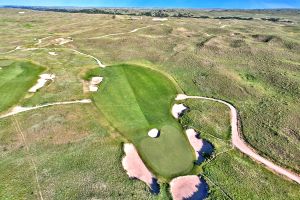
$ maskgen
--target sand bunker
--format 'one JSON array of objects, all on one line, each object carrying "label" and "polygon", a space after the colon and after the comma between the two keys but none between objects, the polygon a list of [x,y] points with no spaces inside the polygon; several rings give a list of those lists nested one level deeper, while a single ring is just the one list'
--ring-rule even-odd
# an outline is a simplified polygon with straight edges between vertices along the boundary
[{"label": "sand bunker", "polygon": [[168,18],[154,18],[151,20],[156,21],[168,21]]},{"label": "sand bunker", "polygon": [[103,81],[103,77],[93,77],[89,84],[89,91],[92,92],[97,92],[98,90],[98,85]]},{"label": "sand bunker", "polygon": [[195,152],[197,160],[198,160],[199,156],[199,152],[200,152],[203,146],[203,140],[198,138],[198,133],[193,129],[187,129],[186,132],[188,139]]},{"label": "sand bunker", "polygon": [[154,128],[155,129],[151,129],[148,133],[148,137],[149,136],[153,138],[157,138],[158,137],[160,133],[158,129]]},{"label": "sand bunker", "polygon": [[17,13],[21,14],[25,14],[25,12],[21,11]]},{"label": "sand bunker", "polygon": [[124,144],[124,148],[125,156],[122,160],[122,164],[124,169],[125,169],[129,177],[134,178],[136,178],[146,183],[152,190],[155,189],[155,184],[157,187],[157,183],[155,178],[152,174],[147,168],[138,154],[138,153],[136,149],[133,144]]},{"label": "sand bunker", "polygon": [[69,38],[58,38],[54,40],[56,44],[57,43],[59,45],[64,45],[65,44],[73,41],[73,39]]},{"label": "sand bunker", "polygon": [[200,165],[205,159],[213,153],[214,149],[213,145],[207,141],[200,138],[199,137],[199,133],[198,133],[193,129],[187,129],[186,132],[188,139],[195,152],[197,161],[196,160],[196,164]]},{"label": "sand bunker", "polygon": [[182,104],[174,104],[172,108],[172,111],[171,111],[174,118],[178,119],[182,114],[186,109],[187,111],[187,107]]},{"label": "sand bunker", "polygon": [[48,52],[50,56],[51,55],[54,56],[59,55],[55,52]]},{"label": "sand bunker", "polygon": [[36,85],[35,85],[31,88],[29,90],[30,93],[34,93],[38,91],[41,88],[49,81],[53,81],[55,77],[55,75],[53,74],[42,74],[38,80]]},{"label": "sand bunker", "polygon": [[192,199],[196,199],[199,200],[204,199],[207,195],[207,185],[204,180],[200,180],[199,176],[191,175],[190,176],[186,176],[178,177],[174,179],[170,182],[170,189],[172,196],[174,200]]}]

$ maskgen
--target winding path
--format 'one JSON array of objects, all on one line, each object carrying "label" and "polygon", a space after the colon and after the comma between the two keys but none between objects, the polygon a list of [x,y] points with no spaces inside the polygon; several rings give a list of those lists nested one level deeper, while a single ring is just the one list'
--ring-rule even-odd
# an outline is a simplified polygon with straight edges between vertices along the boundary
[{"label": "winding path", "polygon": [[107,66],[103,64],[100,60],[93,56],[88,54],[86,54],[74,49],[69,49],[77,53],[91,58],[95,60],[99,66],[99,67],[104,68]]},{"label": "winding path", "polygon": [[16,106],[16,107],[12,109],[12,111],[7,113],[0,116],[0,120],[1,119],[16,115],[17,114],[25,112],[42,108],[58,105],[62,105],[77,104],[86,104],[91,103],[93,102],[89,99],[82,99],[84,100],[69,101],[61,102],[49,103],[42,105],[31,107],[26,107]]},{"label": "winding path", "polygon": [[0,55],[2,55],[12,53],[17,50],[21,49],[21,46],[17,46],[15,49],[5,52],[1,52]]},{"label": "winding path", "polygon": [[[134,33],[140,30],[148,28],[155,26],[159,26],[157,25],[149,25],[147,26],[146,26],[134,29],[130,31],[118,33],[109,34],[96,37],[89,38],[87,38],[91,40],[95,39],[98,39],[111,36],[115,36],[127,34]],[[162,26],[163,25],[165,24],[158,24]]]},{"label": "winding path", "polygon": [[176,98],[175,100],[197,99],[207,100],[221,103],[225,105],[230,108],[231,122],[232,138],[232,142],[233,146],[240,150],[242,152],[260,163],[264,164],[267,168],[292,180],[300,184],[300,175],[294,173],[277,165],[274,163],[261,156],[252,149],[242,138],[239,130],[238,123],[239,119],[238,118],[238,112],[236,108],[234,106],[227,102],[222,100],[212,98],[197,96],[188,96],[184,94],[179,94]]}]

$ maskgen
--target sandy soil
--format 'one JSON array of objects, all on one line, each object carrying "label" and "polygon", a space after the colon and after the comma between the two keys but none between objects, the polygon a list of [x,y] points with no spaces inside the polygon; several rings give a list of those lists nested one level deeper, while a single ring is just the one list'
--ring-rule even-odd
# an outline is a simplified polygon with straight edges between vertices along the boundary
[{"label": "sandy soil", "polygon": [[184,111],[188,108],[186,107],[182,104],[174,104],[172,108],[171,112],[174,118],[178,119],[179,117],[182,113]]},{"label": "sandy soil", "polygon": [[155,129],[151,129],[148,133],[148,136],[152,138],[157,138],[158,137],[160,132],[159,131],[158,129],[154,128]]},{"label": "sandy soil", "polygon": [[125,156],[122,161],[123,168],[125,169],[129,177],[134,178],[136,178],[144,182],[145,182],[150,188],[155,178],[152,174],[147,168],[138,154],[137,150],[136,149],[133,144],[124,144],[124,148]]},{"label": "sandy soil", "polygon": [[192,195],[198,191],[198,187],[201,183],[200,179],[198,176],[192,175],[190,176],[184,176],[178,177],[174,179],[170,182],[170,189],[172,196],[174,200],[182,200],[194,196]]},{"label": "sandy soil", "polygon": [[199,157],[199,152],[200,152],[204,144],[202,139],[197,138],[198,133],[193,129],[187,129],[186,132],[186,134],[190,143],[194,150],[196,155],[197,161]]},{"label": "sandy soil", "polygon": [[98,90],[98,85],[103,81],[103,77],[93,77],[89,84],[89,91],[92,92],[97,92]]},{"label": "sandy soil", "polygon": [[41,74],[39,79],[38,80],[36,85],[35,85],[31,88],[29,90],[30,93],[34,93],[36,92],[43,87],[44,87],[45,84],[49,81],[53,81],[55,77],[55,75],[51,74]]},{"label": "sandy soil", "polygon": [[83,92],[86,93],[90,92],[89,91],[89,82],[84,80],[81,80],[83,88]]},{"label": "sandy soil", "polygon": [[168,21],[168,18],[154,18],[151,20],[156,21]]},{"label": "sandy soil", "polygon": [[55,52],[48,52],[48,54],[54,56],[59,55]]},{"label": "sandy soil", "polygon": [[229,103],[222,100],[205,97],[195,96],[188,96],[184,94],[179,94],[176,98],[175,100],[195,99],[199,99],[212,101],[221,103],[225,105],[230,108],[230,113],[232,136],[232,142],[233,146],[260,163],[264,164],[267,168],[292,180],[300,184],[300,175],[283,168],[268,160],[256,153],[254,149],[251,147],[243,140],[239,131],[238,124],[238,112],[236,108],[232,105]]},{"label": "sandy soil", "polygon": [[69,38],[58,38],[54,40],[55,43],[59,45],[62,45],[72,42],[73,40]]}]

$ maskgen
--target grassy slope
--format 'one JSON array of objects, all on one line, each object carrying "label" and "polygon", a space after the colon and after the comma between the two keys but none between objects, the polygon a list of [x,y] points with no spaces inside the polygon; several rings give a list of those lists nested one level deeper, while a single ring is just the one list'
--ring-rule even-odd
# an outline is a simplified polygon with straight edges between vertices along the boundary
[{"label": "grassy slope", "polygon": [[[14,118],[10,118],[0,121],[0,193],[1,199],[39,199],[34,170],[30,159],[33,159],[37,167],[37,173],[42,194],[45,199],[90,199],[94,198],[107,199],[156,199],[150,193],[147,185],[141,182],[130,180],[122,168],[120,160],[123,155],[121,143],[117,132],[112,131],[108,133],[108,128],[99,124],[107,124],[96,108],[91,105],[70,105],[68,106],[58,106],[30,112],[19,115]],[[25,138],[26,143],[29,148],[29,153],[26,149],[20,133],[16,129],[16,120],[19,124]]]},{"label": "grassy slope", "polygon": [[[6,66],[2,66],[2,68],[0,71],[0,81],[1,79],[0,88],[0,92],[1,96],[0,101],[0,112],[7,110],[10,107],[20,101],[20,100],[30,88],[35,84],[39,74],[45,69],[29,62],[21,62],[17,61],[19,62],[14,62]],[[7,62],[5,61],[0,61],[1,62]]]},{"label": "grassy slope", "polygon": [[[101,85],[99,91],[92,96],[97,106],[112,124],[118,130],[130,141],[134,143],[143,159],[146,163],[159,177],[169,179],[177,175],[189,173],[193,166],[194,156],[190,146],[179,124],[172,117],[170,113],[173,101],[177,93],[176,89],[172,82],[163,75],[156,71],[138,66],[128,65],[119,65],[106,68],[103,70],[97,69],[89,73],[88,76],[95,76],[100,75],[104,77],[104,81]],[[148,131],[153,128],[158,128],[161,132],[160,138],[152,139],[147,135]]]}]

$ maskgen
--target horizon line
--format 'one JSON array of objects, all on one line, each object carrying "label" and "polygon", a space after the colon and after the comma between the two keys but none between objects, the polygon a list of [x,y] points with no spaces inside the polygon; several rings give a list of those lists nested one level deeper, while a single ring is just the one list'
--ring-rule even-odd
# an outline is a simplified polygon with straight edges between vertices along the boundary
[{"label": "horizon line", "polygon": [[146,7],[140,6],[122,6],[118,7],[104,6],[60,6],[62,5],[54,6],[44,6],[24,5],[1,5],[0,3],[0,8],[46,8],[81,8],[85,9],[94,8],[102,8],[121,9],[167,9],[165,10],[172,9],[181,9],[200,10],[300,10],[300,8],[283,7],[279,8],[208,8],[202,7],[204,8],[198,7],[200,8],[190,7],[156,7],[144,6]]}]

